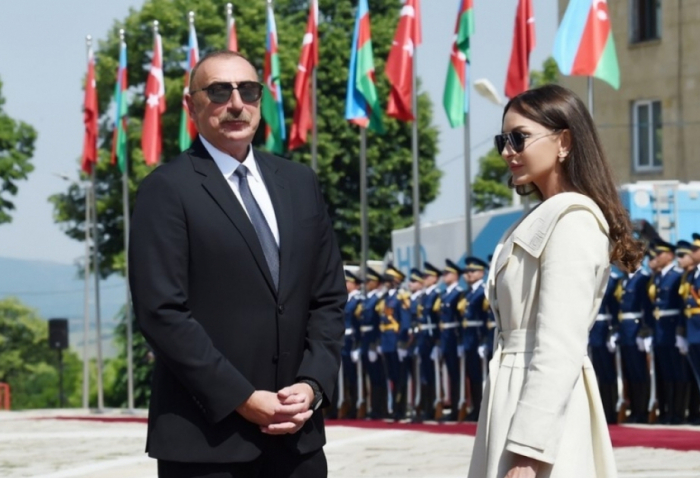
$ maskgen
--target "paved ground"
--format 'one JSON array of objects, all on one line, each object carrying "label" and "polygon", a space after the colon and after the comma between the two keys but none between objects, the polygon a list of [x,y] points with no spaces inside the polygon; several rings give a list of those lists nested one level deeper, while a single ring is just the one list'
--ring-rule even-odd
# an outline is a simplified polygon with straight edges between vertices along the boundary
[{"label": "paved ground", "polygon": [[[23,477],[42,478],[156,478],[155,464],[143,454],[145,425],[141,423],[110,423],[63,420],[34,420],[57,412],[0,412],[0,477],[7,478]],[[382,477],[389,476],[407,478],[454,478],[466,476],[473,441],[473,437],[398,430],[379,430],[334,426],[328,428],[329,443],[326,447],[331,478]],[[700,478],[700,452],[688,452],[643,448],[620,448],[615,451],[621,478]],[[85,415],[80,411],[61,411],[60,415],[75,414]]]}]

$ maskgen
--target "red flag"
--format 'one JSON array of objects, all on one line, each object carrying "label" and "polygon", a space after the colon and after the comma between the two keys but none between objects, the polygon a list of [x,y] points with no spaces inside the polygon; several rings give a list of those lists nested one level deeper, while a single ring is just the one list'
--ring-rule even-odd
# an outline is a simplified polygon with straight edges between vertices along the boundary
[{"label": "red flag", "polygon": [[81,167],[84,172],[88,174],[92,172],[93,165],[97,163],[98,156],[97,151],[98,125],[98,106],[95,75],[95,61],[91,46],[88,52],[88,70],[85,85],[84,108],[84,122],[85,130],[82,161],[81,162]]},{"label": "red flag", "polygon": [[290,150],[300,147],[307,142],[307,133],[313,127],[312,106],[312,94],[310,86],[312,71],[318,64],[318,5],[317,0],[311,0],[306,32],[303,38],[294,91],[297,103],[290,135],[289,146]]},{"label": "red flag", "polygon": [[164,82],[162,66],[162,42],[160,34],[154,33],[154,45],[152,63],[145,90],[146,104],[141,143],[146,164],[152,166],[159,162],[162,146],[161,115],[165,112],[166,106],[164,92]]},{"label": "red flag", "polygon": [[412,109],[413,81],[413,56],[414,50],[422,41],[421,33],[420,0],[406,0],[402,8],[399,21],[386,66],[386,73],[391,85],[390,96],[387,109],[387,115],[403,121],[414,121],[414,113]]},{"label": "red flag", "polygon": [[238,45],[235,18],[233,15],[233,7],[231,3],[227,3],[227,48],[229,51],[238,52]]},{"label": "red flag", "polygon": [[529,57],[535,46],[535,21],[532,3],[532,0],[519,0],[515,23],[515,30],[512,51],[506,81],[505,94],[508,98],[512,98],[525,91],[529,88]]}]

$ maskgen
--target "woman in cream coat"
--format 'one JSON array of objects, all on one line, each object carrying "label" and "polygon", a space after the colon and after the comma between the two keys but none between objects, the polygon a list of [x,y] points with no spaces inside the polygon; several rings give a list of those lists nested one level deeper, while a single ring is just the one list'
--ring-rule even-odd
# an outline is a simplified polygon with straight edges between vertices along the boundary
[{"label": "woman in cream coat", "polygon": [[512,171],[512,183],[521,194],[536,193],[543,202],[511,229],[497,246],[490,269],[487,292],[498,326],[497,341],[479,419],[469,478],[613,478],[617,476],[611,443],[592,365],[586,355],[588,335],[604,294],[612,261],[624,270],[635,270],[642,258],[642,247],[633,239],[629,217],[620,202],[592,120],[585,106],[571,91],[554,84],[520,94],[506,105],[503,121],[503,134],[496,136],[496,146]]}]

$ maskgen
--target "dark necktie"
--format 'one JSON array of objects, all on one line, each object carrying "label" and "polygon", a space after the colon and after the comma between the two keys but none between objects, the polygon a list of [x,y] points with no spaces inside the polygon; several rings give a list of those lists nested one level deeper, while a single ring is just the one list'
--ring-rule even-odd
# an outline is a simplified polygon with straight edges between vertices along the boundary
[{"label": "dark necktie", "polygon": [[260,243],[276,289],[278,288],[279,274],[279,250],[275,238],[265,217],[257,202],[251,192],[247,178],[248,169],[242,164],[237,167],[234,174],[238,177],[239,188],[239,192],[252,224],[257,234]]}]

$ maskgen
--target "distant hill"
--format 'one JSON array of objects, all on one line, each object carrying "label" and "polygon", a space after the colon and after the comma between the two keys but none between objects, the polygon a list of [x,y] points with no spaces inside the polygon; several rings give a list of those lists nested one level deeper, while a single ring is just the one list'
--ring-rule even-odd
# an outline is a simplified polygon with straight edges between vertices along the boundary
[{"label": "distant hill", "polygon": [[[82,355],[84,310],[84,279],[78,276],[78,266],[52,262],[16,259],[0,257],[0,299],[14,296],[28,306],[37,309],[43,319],[58,318],[69,318],[70,346]],[[103,355],[107,357],[114,356],[116,351],[112,342],[114,328],[117,324],[116,316],[125,302],[125,283],[123,278],[114,276],[100,282],[100,302],[103,344]],[[92,337],[88,343],[94,343],[95,324],[94,277],[90,277],[90,328]]]}]

